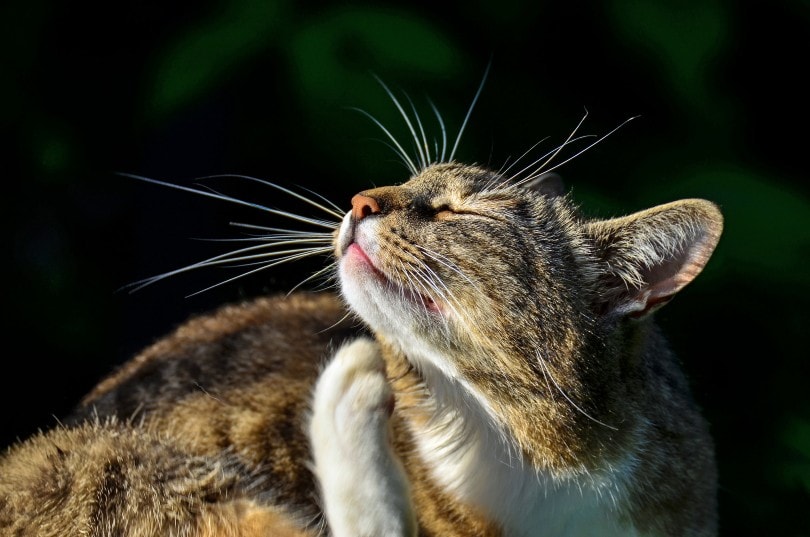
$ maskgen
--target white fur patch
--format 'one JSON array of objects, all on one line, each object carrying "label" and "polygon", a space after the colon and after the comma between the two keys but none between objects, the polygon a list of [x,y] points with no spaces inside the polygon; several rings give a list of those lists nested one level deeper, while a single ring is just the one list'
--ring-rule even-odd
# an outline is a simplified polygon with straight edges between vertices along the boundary
[{"label": "white fur patch", "polygon": [[[435,480],[461,500],[476,506],[503,525],[507,536],[544,536],[567,537],[582,536],[637,537],[639,532],[619,524],[620,514],[617,505],[622,501],[624,476],[633,469],[631,458],[598,475],[583,473],[562,478],[540,472],[529,465],[503,436],[484,398],[469,385],[459,380],[451,380],[427,366],[426,378],[432,394],[438,399],[435,421],[429,427],[413,431],[420,454],[432,471]],[[417,358],[423,364],[441,361],[439,356]]]},{"label": "white fur patch", "polygon": [[410,498],[409,486],[403,468],[391,448],[389,422],[393,395],[384,373],[384,366],[376,344],[370,340],[361,338],[341,348],[320,376],[316,386],[309,432],[315,466],[314,470],[321,488],[324,510],[333,536],[340,537],[414,536],[417,528]]}]

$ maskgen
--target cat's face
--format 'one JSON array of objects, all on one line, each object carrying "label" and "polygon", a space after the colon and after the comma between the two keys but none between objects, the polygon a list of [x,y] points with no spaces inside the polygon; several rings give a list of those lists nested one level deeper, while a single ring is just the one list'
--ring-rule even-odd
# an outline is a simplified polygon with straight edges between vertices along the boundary
[{"label": "cat's face", "polygon": [[440,351],[487,347],[494,345],[515,344],[522,334],[528,340],[538,335],[544,325],[566,326],[578,299],[575,292],[585,276],[576,260],[579,255],[574,229],[560,199],[543,195],[531,189],[510,186],[494,172],[471,166],[444,164],[430,167],[402,185],[366,190],[353,198],[353,208],[344,219],[335,242],[342,291],[349,304],[374,329],[408,347],[419,343]]},{"label": "cat's face", "polygon": [[453,357],[454,372],[469,377],[502,373],[532,384],[542,377],[536,357],[566,364],[588,344],[603,345],[593,339],[597,326],[612,326],[617,318],[645,316],[668,300],[700,272],[718,241],[723,220],[714,204],[701,200],[682,200],[612,220],[586,220],[580,217],[566,195],[541,183],[522,187],[490,171],[473,166],[450,163],[430,166],[402,185],[366,190],[355,196],[334,240],[342,293],[351,307],[378,333],[399,344],[402,349],[442,358],[433,362],[446,368],[446,358]]}]

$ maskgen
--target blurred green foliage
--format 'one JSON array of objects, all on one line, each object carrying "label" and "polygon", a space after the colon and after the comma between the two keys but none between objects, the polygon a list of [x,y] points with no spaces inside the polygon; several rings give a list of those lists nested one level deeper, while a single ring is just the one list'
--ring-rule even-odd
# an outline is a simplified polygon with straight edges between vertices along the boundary
[{"label": "blurred green foliage", "polygon": [[792,417],[784,430],[782,440],[791,451],[793,456],[780,467],[780,476],[786,488],[803,488],[805,492],[810,492],[810,420]]},{"label": "blurred green foliage", "polygon": [[612,7],[613,22],[624,37],[646,53],[653,68],[661,71],[674,99],[681,99],[685,108],[707,113],[718,113],[719,97],[713,91],[711,74],[721,53],[728,44],[728,28],[731,14],[723,3],[694,0],[682,2],[660,2],[629,0],[614,0]]},{"label": "blurred green foliage", "polygon": [[[245,0],[105,5],[10,1],[0,7],[0,19],[7,22],[0,64],[0,111],[12,133],[10,187],[3,197],[9,250],[3,324],[6,339],[23,338],[32,350],[12,356],[22,372],[4,377],[29,396],[23,406],[14,391],[4,390],[4,444],[54,422],[103,374],[187,316],[228,300],[287,288],[311,268],[305,265],[248,280],[185,300],[186,291],[202,288],[220,275],[189,276],[134,295],[115,292],[122,284],[203,258],[211,245],[185,240],[190,236],[224,236],[226,222],[247,220],[257,215],[122,180],[113,172],[126,171],[178,182],[215,173],[242,173],[314,189],[343,205],[357,189],[407,179],[376,126],[351,107],[368,110],[404,142],[408,131],[373,74],[379,75],[404,104],[411,97],[432,136],[441,136],[427,101],[429,97],[444,114],[452,143],[489,59],[494,58],[491,74],[459,149],[460,159],[498,167],[548,136],[532,154],[536,157],[563,141],[587,108],[590,112],[582,132],[602,135],[632,115],[642,116],[559,170],[587,214],[608,217],[684,197],[704,197],[719,203],[727,221],[724,236],[705,272],[658,316],[691,378],[715,433],[720,469],[722,535],[810,535],[810,409],[807,347],[810,227],[806,164],[806,86],[799,75],[806,60],[810,10],[804,1],[771,4],[691,1],[614,0],[599,4],[510,1],[450,2],[441,8],[404,2],[344,3]],[[249,195],[284,208],[291,201],[260,190]]]},{"label": "blurred green foliage", "polygon": [[260,53],[275,41],[285,38],[283,25],[288,5],[281,1],[242,0],[224,4],[195,24],[190,24],[184,29],[180,26],[176,40],[159,57],[158,66],[154,68],[154,94],[145,98],[150,112],[159,116],[192,103],[216,87],[234,71],[242,68],[245,63],[258,57]]}]

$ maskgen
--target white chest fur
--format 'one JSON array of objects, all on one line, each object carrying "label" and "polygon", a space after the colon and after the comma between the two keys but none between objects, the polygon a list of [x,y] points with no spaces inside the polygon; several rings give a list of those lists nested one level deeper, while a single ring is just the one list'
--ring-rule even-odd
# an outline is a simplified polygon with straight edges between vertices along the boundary
[{"label": "white chest fur", "polygon": [[423,355],[416,358],[430,386],[432,396],[437,399],[435,417],[428,426],[414,431],[421,456],[431,469],[434,477],[442,486],[460,499],[476,506],[501,523],[509,536],[553,536],[558,537],[593,536],[622,537],[641,536],[635,529],[621,524],[619,508],[623,495],[622,479],[632,466],[628,463],[616,464],[599,475],[582,471],[563,478],[555,477],[534,468],[522,458],[500,432],[485,400],[463,381],[447,377],[447,362],[442,360],[442,372],[432,366],[440,357]]}]

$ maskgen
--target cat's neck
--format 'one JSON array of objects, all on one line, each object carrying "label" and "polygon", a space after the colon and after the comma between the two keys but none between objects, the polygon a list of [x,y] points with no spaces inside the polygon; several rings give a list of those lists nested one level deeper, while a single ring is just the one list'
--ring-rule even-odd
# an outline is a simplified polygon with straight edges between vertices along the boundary
[{"label": "cat's neck", "polygon": [[449,368],[451,362],[434,351],[409,342],[407,361],[419,367],[402,368],[404,357],[396,350],[393,368],[399,414],[405,419],[420,457],[434,481],[452,496],[481,510],[504,526],[509,535],[535,535],[539,528],[561,535],[587,534],[598,526],[602,535],[628,536],[638,534],[619,525],[625,498],[624,481],[632,470],[634,457],[630,452],[618,460],[607,462],[602,469],[571,468],[566,472],[552,472],[537,468],[529,462],[522,449],[505,429],[486,397]]}]

